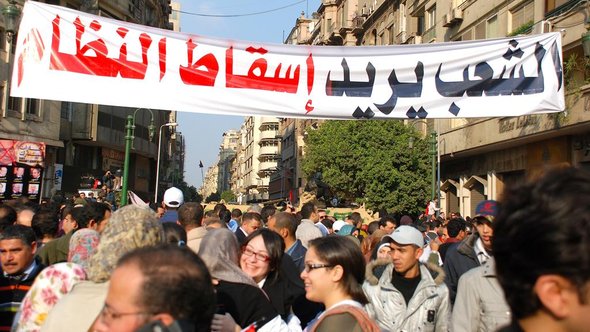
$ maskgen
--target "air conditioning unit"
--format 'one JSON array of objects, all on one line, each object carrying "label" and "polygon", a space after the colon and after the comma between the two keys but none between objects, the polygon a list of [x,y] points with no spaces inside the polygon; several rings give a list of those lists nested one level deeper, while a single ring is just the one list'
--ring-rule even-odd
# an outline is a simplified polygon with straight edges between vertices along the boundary
[{"label": "air conditioning unit", "polygon": [[449,15],[450,14],[447,14],[443,15],[442,19],[442,23],[443,27],[449,27],[453,24],[450,22]]},{"label": "air conditioning unit", "polygon": [[451,11],[451,20],[458,21],[462,21],[463,19],[463,10],[459,8],[453,8]]},{"label": "air conditioning unit", "polygon": [[545,20],[542,20],[533,25],[532,32],[532,34],[539,34],[543,33],[550,32],[552,31],[552,27],[550,22]]}]

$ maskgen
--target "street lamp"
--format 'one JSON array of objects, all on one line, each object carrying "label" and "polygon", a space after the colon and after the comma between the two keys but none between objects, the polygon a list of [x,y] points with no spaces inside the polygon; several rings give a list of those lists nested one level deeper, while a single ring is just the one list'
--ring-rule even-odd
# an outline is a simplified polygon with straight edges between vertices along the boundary
[{"label": "street lamp", "polygon": [[[437,179],[437,166],[438,144],[438,134],[435,130],[430,133],[430,137],[428,141],[430,145],[429,155],[431,156],[432,162],[431,175],[432,173],[431,186],[432,186],[431,191],[431,199],[433,202],[436,197]],[[413,147],[414,141],[414,137],[410,137],[408,144],[410,149],[414,148]],[[427,124],[425,120],[419,120],[414,122],[411,124],[422,123]]]},{"label": "street lamp", "polygon": [[167,123],[160,126],[159,133],[158,154],[157,159],[156,178],[156,182],[154,199],[154,203],[156,203],[158,198],[159,178],[160,163],[161,149],[162,135],[162,131],[164,127],[176,127],[178,124],[175,122],[171,123]]},{"label": "street lamp", "polygon": [[134,140],[135,120],[136,115],[139,110],[146,110],[150,112],[151,118],[150,124],[148,128],[149,141],[151,141],[155,134],[154,115],[151,109],[143,108],[139,108],[134,111],[133,115],[127,115],[125,142],[126,140],[124,165],[122,185],[121,194],[121,206],[127,205],[128,197],[128,180],[130,157],[130,151]]},{"label": "street lamp", "polygon": [[10,81],[12,73],[12,66],[10,66],[10,60],[12,49],[12,45],[18,28],[19,20],[20,22],[21,10],[17,5],[15,0],[9,0],[9,4],[1,9],[2,15],[4,19],[4,27],[7,40],[8,44],[6,63],[9,64],[6,92],[6,96],[4,104],[4,110],[8,110],[10,95]]}]

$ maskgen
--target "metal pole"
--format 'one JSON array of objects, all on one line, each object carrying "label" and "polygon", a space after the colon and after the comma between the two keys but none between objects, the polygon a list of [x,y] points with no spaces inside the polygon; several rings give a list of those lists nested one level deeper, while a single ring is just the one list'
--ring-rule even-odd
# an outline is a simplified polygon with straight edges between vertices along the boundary
[{"label": "metal pole", "polygon": [[160,164],[161,149],[162,135],[162,131],[166,124],[161,126],[160,125],[159,135],[158,148],[157,157],[156,178],[155,190],[154,199],[154,203],[157,203],[158,199],[159,178]]},{"label": "metal pole", "polygon": [[439,207],[438,205],[439,210],[436,211],[437,219],[440,215],[440,210],[441,198],[440,200],[441,192],[440,188],[441,184],[441,178],[440,173],[441,169],[440,159],[441,155],[440,150],[440,137],[438,133],[437,134],[437,193],[438,201]]},{"label": "metal pole", "polygon": [[433,202],[435,198],[436,182],[436,163],[437,147],[437,143],[436,139],[437,133],[432,131],[431,136],[431,142],[430,140],[431,146],[432,167],[431,172],[432,170],[432,179],[431,198]]},{"label": "metal pole", "polygon": [[131,148],[134,137],[133,135],[134,123],[134,118],[132,115],[128,115],[127,120],[125,142],[126,140],[125,151],[125,155],[123,171],[123,176],[121,194],[121,206],[127,205],[128,199],[128,177],[129,173],[130,153]]},{"label": "metal pole", "polygon": [[161,150],[162,135],[162,131],[164,127],[173,127],[177,126],[177,123],[167,123],[160,126],[159,135],[158,149],[157,156],[156,180],[156,182],[154,199],[154,203],[156,203],[158,199],[159,179],[160,164]]}]

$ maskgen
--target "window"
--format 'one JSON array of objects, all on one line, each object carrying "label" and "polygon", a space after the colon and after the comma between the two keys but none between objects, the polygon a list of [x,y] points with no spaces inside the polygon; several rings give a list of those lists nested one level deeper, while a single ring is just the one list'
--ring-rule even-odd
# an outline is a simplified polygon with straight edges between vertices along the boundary
[{"label": "window", "polygon": [[405,31],[406,28],[405,3],[403,3],[399,5],[399,32]]},{"label": "window", "polygon": [[8,106],[8,110],[20,113],[21,111],[21,106],[22,100],[21,98],[13,97],[9,97]]},{"label": "window", "polygon": [[494,15],[493,17],[487,20],[487,26],[486,37],[489,38],[494,38],[499,37],[498,32],[498,22],[497,15]]},{"label": "window", "polygon": [[69,102],[62,102],[61,105],[61,118],[66,120],[71,121],[72,119],[73,103]]},{"label": "window", "polygon": [[511,27],[510,31],[513,31],[529,22],[534,22],[534,1],[529,1],[529,2],[520,7],[516,8],[517,9],[511,11]]},{"label": "window", "polygon": [[26,105],[26,109],[25,110],[27,115],[38,117],[40,116],[40,101],[37,99],[27,99]]},{"label": "window", "polygon": [[395,44],[395,25],[393,24],[388,28],[388,32],[389,42],[388,40],[389,45],[391,45]]},{"label": "window", "polygon": [[486,37],[486,22],[484,21],[485,22],[481,22],[475,26],[474,33],[475,31],[475,39],[485,39]]},{"label": "window", "polygon": [[435,26],[436,24],[436,6],[432,6],[427,12],[427,29],[429,29]]}]

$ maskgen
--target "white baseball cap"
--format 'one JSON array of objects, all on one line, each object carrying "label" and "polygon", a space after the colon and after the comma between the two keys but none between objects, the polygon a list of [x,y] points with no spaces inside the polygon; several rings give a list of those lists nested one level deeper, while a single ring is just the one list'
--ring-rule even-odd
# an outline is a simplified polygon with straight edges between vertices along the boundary
[{"label": "white baseball cap", "polygon": [[345,222],[341,220],[338,220],[333,223],[332,228],[335,231],[333,232],[337,232],[346,224]]},{"label": "white baseball cap", "polygon": [[391,235],[385,235],[390,238],[397,243],[401,245],[407,245],[412,244],[417,246],[421,248],[424,246],[424,238],[421,232],[417,229],[411,226],[407,225],[404,225],[397,227]]},{"label": "white baseball cap", "polygon": [[165,191],[163,198],[163,201],[166,206],[175,208],[178,207],[184,203],[184,198],[183,194],[181,190],[175,187],[171,187]]}]

